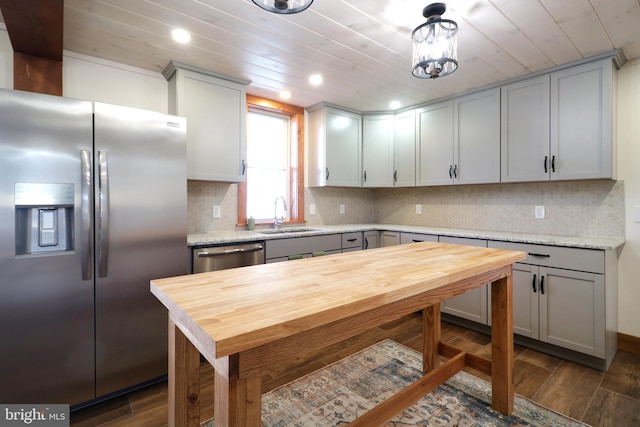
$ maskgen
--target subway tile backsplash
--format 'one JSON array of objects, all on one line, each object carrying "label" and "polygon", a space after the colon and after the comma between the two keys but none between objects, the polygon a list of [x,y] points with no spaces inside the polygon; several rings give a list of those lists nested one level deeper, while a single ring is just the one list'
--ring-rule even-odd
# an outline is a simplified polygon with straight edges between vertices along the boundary
[{"label": "subway tile backsplash", "polygon": [[[624,203],[624,182],[603,180],[599,181],[587,181],[450,186],[382,189],[338,188],[305,188],[305,208],[307,225],[314,226],[360,223],[400,224],[408,225],[502,231],[569,236],[608,237],[624,237],[625,216]],[[237,184],[188,181],[189,233],[195,233],[235,229],[237,220]],[[545,206],[545,219],[536,219],[534,213],[535,206]],[[214,204],[221,206],[222,215],[220,219],[212,219],[212,208]],[[316,215],[310,215],[310,204],[316,205]],[[416,215],[416,204],[421,204],[422,214]],[[340,213],[340,205],[344,205],[344,213]]]}]

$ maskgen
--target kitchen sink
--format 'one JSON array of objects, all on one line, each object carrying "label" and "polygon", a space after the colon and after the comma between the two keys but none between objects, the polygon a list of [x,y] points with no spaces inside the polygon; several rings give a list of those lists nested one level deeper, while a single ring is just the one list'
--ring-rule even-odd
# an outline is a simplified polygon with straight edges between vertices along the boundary
[{"label": "kitchen sink", "polygon": [[323,231],[319,228],[299,227],[290,227],[288,228],[269,229],[261,230],[255,230],[259,233],[264,234],[274,234],[303,233],[308,232]]}]

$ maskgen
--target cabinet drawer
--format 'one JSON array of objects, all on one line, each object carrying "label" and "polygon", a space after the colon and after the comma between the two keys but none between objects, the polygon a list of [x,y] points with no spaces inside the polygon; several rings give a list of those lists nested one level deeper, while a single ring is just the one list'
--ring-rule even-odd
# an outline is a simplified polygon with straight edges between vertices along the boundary
[{"label": "cabinet drawer", "polygon": [[268,259],[283,257],[288,257],[293,255],[308,254],[325,251],[326,252],[335,250],[340,251],[342,246],[341,243],[341,234],[333,234],[329,235],[313,236],[290,238],[265,241],[265,257]]},{"label": "cabinet drawer", "polygon": [[357,248],[362,248],[363,243],[363,239],[362,232],[353,232],[349,233],[342,233],[342,249]]},{"label": "cabinet drawer", "polygon": [[426,242],[424,241],[433,242],[438,242],[438,236],[436,235],[425,234],[417,233],[413,233],[401,232],[400,240],[400,244],[414,243],[419,242]]},{"label": "cabinet drawer", "polygon": [[489,241],[489,247],[494,248],[521,251],[527,253],[527,258],[519,263],[535,265],[604,274],[605,270],[605,262],[604,251],[592,249],[575,248],[530,244],[495,241]]}]

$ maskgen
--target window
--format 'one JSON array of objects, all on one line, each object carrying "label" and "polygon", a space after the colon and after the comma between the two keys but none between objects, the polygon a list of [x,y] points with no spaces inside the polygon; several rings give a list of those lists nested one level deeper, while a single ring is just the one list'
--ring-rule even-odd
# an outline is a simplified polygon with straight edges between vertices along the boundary
[{"label": "window", "polygon": [[[276,197],[285,197],[287,208],[285,215],[285,222],[300,222],[304,221],[303,156],[304,110],[300,107],[293,106],[253,96],[247,95],[248,112],[247,117],[247,182],[238,184],[238,225],[246,225],[248,217],[252,215],[258,223],[270,224],[274,218]],[[282,215],[281,205],[278,204],[278,216]]]}]

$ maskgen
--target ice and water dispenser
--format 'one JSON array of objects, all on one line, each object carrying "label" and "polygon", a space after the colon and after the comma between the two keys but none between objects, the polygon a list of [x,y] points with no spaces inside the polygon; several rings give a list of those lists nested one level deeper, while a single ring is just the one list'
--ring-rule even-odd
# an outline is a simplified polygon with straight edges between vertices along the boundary
[{"label": "ice and water dispenser", "polygon": [[15,209],[16,255],[34,255],[51,254],[68,251],[73,251],[74,215],[74,183],[15,183]]}]

